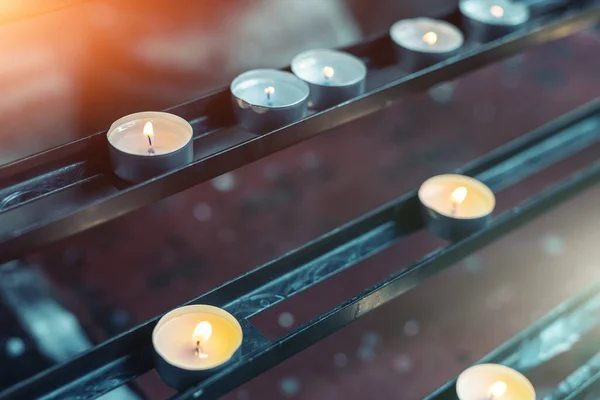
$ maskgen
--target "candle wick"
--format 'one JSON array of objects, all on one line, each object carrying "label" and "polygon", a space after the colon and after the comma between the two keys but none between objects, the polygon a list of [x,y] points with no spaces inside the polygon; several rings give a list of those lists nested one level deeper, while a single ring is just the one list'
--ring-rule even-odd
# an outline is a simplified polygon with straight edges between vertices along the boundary
[{"label": "candle wick", "polygon": [[201,345],[200,347],[200,342],[198,339],[196,342],[196,346],[195,353],[198,359],[199,358],[207,358],[208,356],[207,354],[203,352]]},{"label": "candle wick", "polygon": [[[454,216],[456,215],[457,211],[457,202],[453,201],[451,202],[452,204],[451,215]],[[494,398],[490,399],[493,400],[493,399]]]},{"label": "candle wick", "polygon": [[154,154],[155,152],[153,147],[152,140],[150,135],[147,135],[149,145],[148,152],[150,154]]}]

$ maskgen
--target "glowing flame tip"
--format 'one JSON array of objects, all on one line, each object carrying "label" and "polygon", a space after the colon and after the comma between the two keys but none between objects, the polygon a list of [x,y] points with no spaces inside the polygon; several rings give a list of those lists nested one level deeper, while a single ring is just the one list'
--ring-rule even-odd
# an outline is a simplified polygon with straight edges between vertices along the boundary
[{"label": "glowing flame tip", "polygon": [[453,203],[458,204],[459,204],[463,203],[466,197],[468,192],[466,188],[461,186],[455,189],[450,196]]},{"label": "glowing flame tip", "polygon": [[490,13],[495,17],[499,18],[503,17],[504,13],[504,9],[500,6],[497,5],[493,5],[490,9]]},{"label": "glowing flame tip", "polygon": [[507,388],[507,384],[501,381],[498,381],[492,385],[489,392],[492,399],[494,399],[501,396],[505,393]]},{"label": "glowing flame tip", "polygon": [[202,344],[206,342],[210,338],[212,334],[212,326],[209,322],[205,321],[201,321],[201,322],[197,324],[194,330],[193,335],[194,342]]},{"label": "glowing flame tip", "polygon": [[151,121],[147,121],[143,128],[143,134],[147,136],[152,137],[154,133],[153,130],[153,125]]},{"label": "glowing flame tip", "polygon": [[423,36],[423,41],[430,45],[431,45],[435,44],[438,40],[438,35],[434,32],[431,31],[426,33]]}]

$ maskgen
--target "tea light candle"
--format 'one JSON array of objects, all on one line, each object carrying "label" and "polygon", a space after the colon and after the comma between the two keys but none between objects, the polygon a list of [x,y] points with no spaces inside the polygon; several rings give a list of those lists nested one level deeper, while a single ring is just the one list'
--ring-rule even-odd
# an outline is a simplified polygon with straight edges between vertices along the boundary
[{"label": "tea light candle", "polygon": [[205,305],[191,305],[178,308],[164,315],[159,321],[153,330],[152,341],[154,349],[156,369],[162,380],[171,387],[180,390],[190,386],[210,376],[238,360],[240,356],[240,348],[243,338],[242,328],[237,320],[231,314],[217,307]]},{"label": "tea light candle", "polygon": [[298,77],[309,84],[310,92],[308,106],[317,110],[323,110],[358,96],[364,92],[367,68],[364,62],[353,55],[343,52],[331,50],[309,50],[298,55],[291,61],[291,70]]},{"label": "tea light candle", "polygon": [[308,84],[289,72],[271,69],[258,69],[243,73],[233,80],[230,87],[232,95],[234,109],[239,122],[243,128],[252,132],[263,133],[287,125],[304,117],[307,109],[307,99],[309,95],[309,88]]},{"label": "tea light candle", "polygon": [[456,389],[459,400],[535,400],[535,390],[532,384],[527,378],[517,371],[505,366],[496,364],[481,364],[469,368],[459,375],[456,385]]},{"label": "tea light candle", "polygon": [[530,19],[530,10],[528,5],[522,2],[516,2],[505,0],[461,0],[459,3],[459,8],[462,15],[467,32],[468,38],[476,42],[485,42],[493,40],[518,29]]},{"label": "tea light candle", "polygon": [[432,177],[424,182],[419,189],[418,196],[422,206],[422,213],[426,227],[432,233],[447,240],[454,241],[469,235],[483,228],[489,223],[495,204],[495,197],[492,191],[483,183],[473,178],[461,175],[447,174]]},{"label": "tea light candle", "polygon": [[461,31],[453,25],[444,21],[427,18],[414,18],[401,20],[393,24],[390,30],[390,37],[397,46],[397,52],[400,62],[404,69],[409,71],[413,71],[430,66],[443,60],[455,54],[464,42],[464,37]]},{"label": "tea light candle", "polygon": [[110,162],[116,175],[129,182],[140,182],[162,174],[189,163],[193,160],[193,130],[191,125],[179,116],[162,112],[140,112],[123,117],[113,123],[107,133]]}]

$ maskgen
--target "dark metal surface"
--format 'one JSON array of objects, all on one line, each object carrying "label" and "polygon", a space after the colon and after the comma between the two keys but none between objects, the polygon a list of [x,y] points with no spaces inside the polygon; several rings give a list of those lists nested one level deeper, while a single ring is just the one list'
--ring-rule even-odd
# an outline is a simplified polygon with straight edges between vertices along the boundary
[{"label": "dark metal surface", "polygon": [[[422,228],[417,197],[413,192],[359,218],[190,302],[212,304],[225,308],[250,327],[246,319],[390,246],[406,235]],[[387,302],[480,247],[518,227],[597,181],[600,174],[600,166],[595,167],[539,197],[513,209],[499,218],[486,229],[459,243],[438,251],[318,318],[277,341],[269,342],[258,333],[250,348],[242,348],[243,362],[232,367],[193,390],[182,394],[182,398],[191,398],[200,390],[205,391],[207,397],[212,398],[220,395],[266,370],[373,309]],[[69,397],[92,398],[107,392],[152,369],[150,336],[158,317],[105,343],[67,363],[48,370],[0,395],[0,399],[14,399],[43,397],[48,399]],[[459,172],[479,178],[495,190],[508,186],[582,149],[600,138],[600,99],[568,114],[494,151],[464,167]]]},{"label": "dark metal surface", "polygon": [[[420,91],[516,53],[528,47],[564,36],[588,27],[600,18],[600,6],[584,2],[581,6],[533,21],[525,29],[488,44],[465,49],[460,55],[423,71],[402,78],[395,65],[390,41],[386,36],[352,47],[349,51],[364,59],[371,70],[367,80],[368,92],[358,98],[321,113],[314,114],[292,125],[261,136],[253,135],[234,126],[227,88],[169,111],[191,120],[195,130],[195,151],[194,162],[175,171],[136,185],[127,184],[114,176],[107,163],[107,146],[105,136],[102,132],[89,137],[19,161],[0,168],[0,191],[3,195],[0,212],[0,261],[14,259],[38,247],[93,227],[259,159],[333,128],[385,108],[406,94]],[[447,19],[455,22],[456,15]]]}]

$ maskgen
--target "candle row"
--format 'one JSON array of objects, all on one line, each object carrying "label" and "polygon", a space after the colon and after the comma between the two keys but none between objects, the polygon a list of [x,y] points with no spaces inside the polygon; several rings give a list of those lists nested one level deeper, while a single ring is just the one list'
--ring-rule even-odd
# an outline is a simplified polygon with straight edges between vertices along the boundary
[{"label": "candle row", "polygon": [[[196,384],[231,365],[239,360],[243,334],[240,323],[229,313],[217,307],[205,305],[192,305],[178,308],[164,315],[159,321],[153,331],[152,341],[154,350],[155,364],[158,374],[165,383],[176,390],[181,390]],[[456,385],[456,390],[459,400],[535,400],[535,390],[531,383],[520,373],[506,366],[495,364],[480,364],[467,369],[459,376]]]},{"label": "candle row", "polygon": [[[351,54],[333,50],[311,50],[298,55],[291,62],[291,73],[272,69],[259,69],[246,72],[233,79],[230,87],[235,114],[241,127],[251,132],[262,133],[293,123],[306,115],[308,109],[322,110],[356,97],[364,92],[367,68],[364,62]],[[107,134],[111,164],[117,176],[127,181],[136,183],[147,180],[192,162],[193,158],[193,131],[191,125],[181,118],[167,113],[153,112],[144,112],[126,116],[113,123]],[[454,54],[465,42],[463,34],[456,26],[444,21],[425,18],[399,20],[390,29],[390,38],[395,43],[401,66],[410,71],[436,63]],[[459,6],[469,38],[474,41],[486,41],[507,33],[519,27],[529,19],[529,9],[527,5],[506,0],[460,0]]]}]

